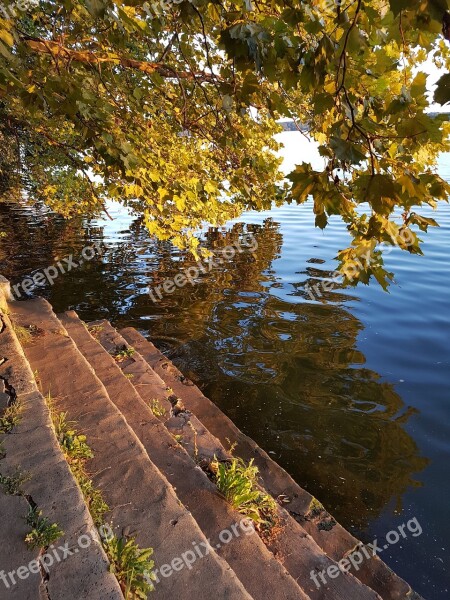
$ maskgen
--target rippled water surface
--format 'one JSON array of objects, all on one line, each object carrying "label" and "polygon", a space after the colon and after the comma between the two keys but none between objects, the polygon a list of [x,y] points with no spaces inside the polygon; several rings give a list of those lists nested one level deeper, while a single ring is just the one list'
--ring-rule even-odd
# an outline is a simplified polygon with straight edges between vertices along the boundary
[{"label": "rippled water surface", "polygon": [[[241,429],[256,440],[347,527],[367,541],[384,538],[388,532],[416,516],[424,532],[416,538],[411,536],[386,550],[381,556],[428,600],[450,598],[450,521],[447,515],[450,495],[450,310],[450,209],[445,204],[437,214],[441,227],[427,234],[423,258],[393,251],[387,261],[397,278],[388,295],[376,285],[326,292],[321,302],[312,302],[304,287],[329,276],[335,267],[334,255],[348,243],[347,233],[337,218],[324,232],[315,228],[311,206],[284,206],[267,213],[249,213],[228,227],[205,234],[206,243],[214,250],[236,242],[245,233],[253,233],[259,246],[254,253],[244,252],[199,277],[194,286],[188,285],[154,304],[147,291],[192,264],[184,254],[168,245],[150,240],[141,222],[117,207],[110,208],[115,220],[70,225],[49,215],[0,205],[0,221],[7,237],[0,240],[1,272],[14,282],[73,253],[76,261],[84,245],[103,240],[108,248],[102,259],[95,259],[32,293],[46,296],[58,311],[74,308],[86,320],[106,317],[119,326],[133,325],[154,340],[232,418]],[[313,152],[296,132],[282,134],[287,164],[302,161]],[[441,174],[450,180],[450,155],[440,160]]]}]

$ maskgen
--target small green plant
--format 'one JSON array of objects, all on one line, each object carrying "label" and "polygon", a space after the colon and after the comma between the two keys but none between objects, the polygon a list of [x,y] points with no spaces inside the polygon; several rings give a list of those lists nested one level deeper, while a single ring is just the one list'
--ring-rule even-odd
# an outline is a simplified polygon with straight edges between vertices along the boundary
[{"label": "small green plant", "polygon": [[98,340],[99,337],[104,328],[102,325],[85,325],[88,331],[94,338]]},{"label": "small green plant", "polygon": [[154,415],[161,418],[166,416],[166,410],[162,405],[159,399],[154,398],[151,402],[150,407]]},{"label": "small green plant", "polygon": [[30,475],[19,470],[21,469],[16,469],[16,471],[13,475],[9,476],[5,476],[0,474],[0,484],[3,488],[5,494],[10,495],[22,495],[22,488],[23,484],[30,480]]},{"label": "small green plant", "polygon": [[220,462],[216,460],[211,464],[211,468],[214,478],[215,483],[219,491],[231,505],[241,513],[255,522],[255,524],[266,528],[271,526],[276,520],[276,503],[273,498],[259,489],[257,479],[259,471],[257,467],[253,464],[253,458],[247,465],[241,458],[234,458],[228,462]]},{"label": "small green plant", "polygon": [[176,434],[172,434],[175,441],[181,445],[183,442],[183,436],[181,435]]},{"label": "small green plant", "polygon": [[96,488],[92,480],[85,471],[83,465],[79,464],[76,466],[72,464],[70,466],[73,474],[79,485],[86,502],[89,511],[96,526],[98,527],[103,524],[105,514],[109,511],[109,507],[104,499],[101,491]]},{"label": "small green plant", "polygon": [[5,409],[0,417],[0,434],[5,434],[9,433],[20,423],[21,419],[21,404],[16,401]]},{"label": "small green plant", "polygon": [[30,509],[26,519],[27,524],[32,528],[31,532],[26,536],[25,541],[30,549],[41,548],[46,548],[62,536],[64,532],[59,527],[56,523],[51,523],[47,518],[42,516],[42,512],[35,507]]},{"label": "small green plant", "polygon": [[37,386],[39,390],[42,390],[42,384],[37,368],[33,373],[34,378]]},{"label": "small green plant", "polygon": [[62,450],[74,461],[79,460],[87,460],[93,458],[93,454],[90,448],[86,442],[86,436],[78,434],[74,428],[74,422],[67,421],[67,412],[57,414],[54,421],[55,431]]},{"label": "small green plant", "polygon": [[115,360],[119,362],[120,362],[128,358],[132,358],[135,353],[135,349],[131,347],[123,345],[122,347],[118,348],[116,348],[116,352],[114,356]]},{"label": "small green plant", "polygon": [[130,380],[134,378],[134,374],[132,373],[128,373],[130,374],[125,374],[125,378],[129,379]]},{"label": "small green plant", "polygon": [[227,437],[226,436],[226,440],[228,444],[228,453],[232,456],[238,444],[237,442],[231,442],[231,440]]},{"label": "small green plant", "polygon": [[188,425],[192,431],[193,433],[194,458],[195,462],[198,463],[199,461],[199,451],[197,442],[198,434],[198,433],[191,421],[188,421]]},{"label": "small green plant", "polygon": [[142,549],[136,544],[134,539],[130,538],[113,536],[112,538],[103,541],[105,551],[110,561],[110,571],[115,574],[126,600],[139,599],[146,600],[149,593],[155,589],[151,581],[157,579],[152,572],[155,563],[151,559],[153,552],[153,548]]}]

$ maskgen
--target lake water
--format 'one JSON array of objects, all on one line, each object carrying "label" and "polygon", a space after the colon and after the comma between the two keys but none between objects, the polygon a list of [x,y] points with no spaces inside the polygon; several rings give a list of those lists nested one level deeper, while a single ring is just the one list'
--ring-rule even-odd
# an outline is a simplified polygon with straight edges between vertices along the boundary
[{"label": "lake water", "polygon": [[[311,206],[284,206],[267,213],[248,213],[222,230],[205,233],[205,243],[213,250],[236,242],[245,233],[252,233],[259,244],[255,253],[244,252],[199,277],[195,286],[188,285],[154,304],[147,291],[192,264],[184,253],[149,239],[141,222],[116,206],[110,207],[115,221],[100,220],[71,225],[46,213],[0,205],[0,222],[8,237],[0,239],[0,272],[15,282],[73,252],[76,261],[84,245],[101,240],[108,248],[102,259],[95,259],[58,278],[54,285],[35,289],[34,293],[46,296],[58,311],[74,308],[85,321],[106,317],[119,326],[134,326],[154,340],[246,433],[252,437],[328,508],[343,525],[367,542],[385,538],[389,531],[416,517],[424,533],[398,542],[382,553],[382,558],[428,600],[442,600],[450,597],[450,521],[446,513],[450,496],[450,306],[450,208],[444,204],[437,214],[441,227],[423,235],[425,257],[414,256],[394,250],[386,260],[397,278],[388,295],[375,284],[347,290],[335,289],[324,294],[323,301],[312,302],[304,286],[325,279],[335,269],[335,253],[349,243],[346,230],[336,217],[324,231],[315,229]],[[281,134],[287,166],[314,157],[314,149],[296,132]],[[450,154],[440,158],[440,174],[450,180]]]}]

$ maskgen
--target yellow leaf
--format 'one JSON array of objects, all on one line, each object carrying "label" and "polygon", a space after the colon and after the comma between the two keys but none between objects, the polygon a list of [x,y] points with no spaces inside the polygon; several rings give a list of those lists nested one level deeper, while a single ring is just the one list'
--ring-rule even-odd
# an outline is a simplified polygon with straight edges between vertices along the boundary
[{"label": "yellow leaf", "polygon": [[8,46],[13,46],[14,42],[14,38],[13,37],[9,32],[4,29],[0,29],[0,39],[5,42]]}]

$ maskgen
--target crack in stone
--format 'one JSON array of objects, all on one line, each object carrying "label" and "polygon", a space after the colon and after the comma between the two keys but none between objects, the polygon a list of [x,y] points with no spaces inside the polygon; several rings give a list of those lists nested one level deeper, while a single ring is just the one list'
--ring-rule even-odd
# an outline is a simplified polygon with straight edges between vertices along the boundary
[{"label": "crack in stone", "polygon": [[[17,403],[17,394],[15,389],[6,377],[0,376],[0,382],[3,382],[3,390],[0,389],[0,395],[2,393],[8,396],[8,400],[6,404],[6,408],[12,406]],[[8,360],[4,358],[4,362],[0,364],[3,364]]]}]

